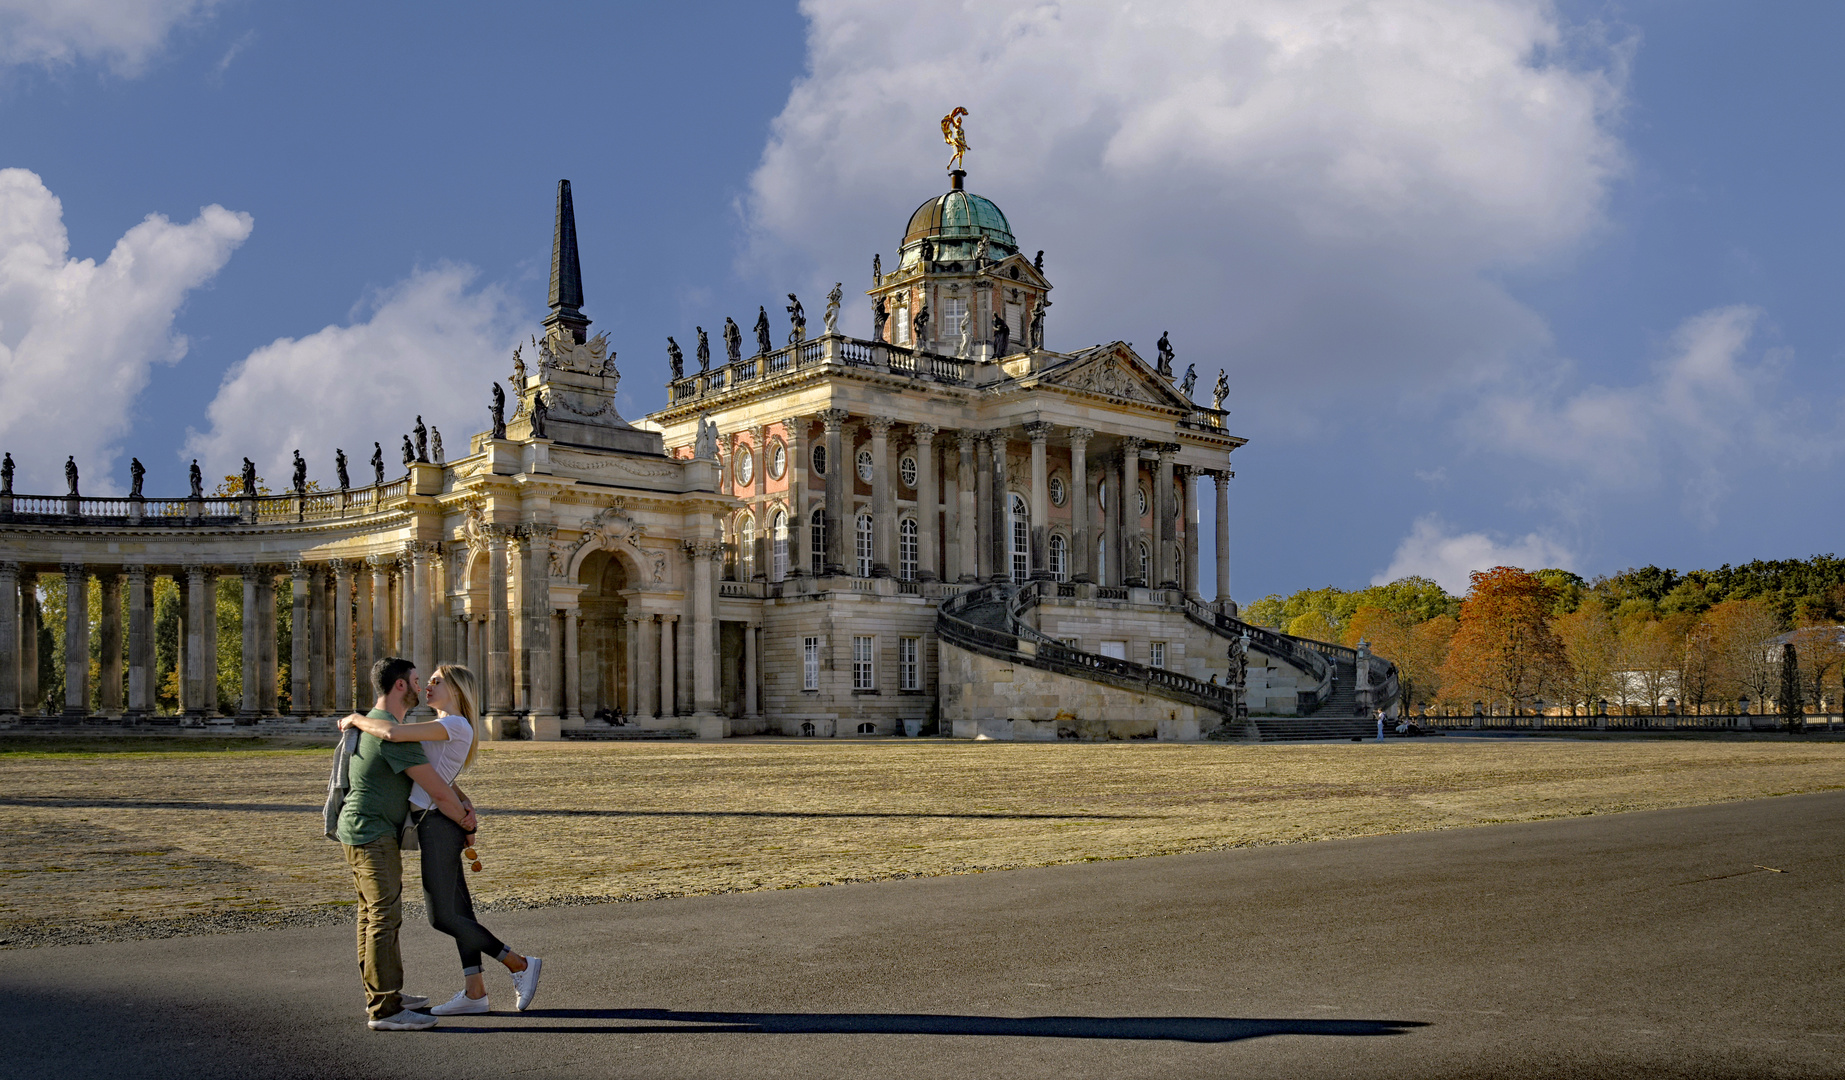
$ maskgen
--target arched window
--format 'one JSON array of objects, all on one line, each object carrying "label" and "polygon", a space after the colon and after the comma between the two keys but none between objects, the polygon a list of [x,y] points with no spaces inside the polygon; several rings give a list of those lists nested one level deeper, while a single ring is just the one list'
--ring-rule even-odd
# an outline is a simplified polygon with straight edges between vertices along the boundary
[{"label": "arched window", "polygon": [[1010,518],[1009,527],[1011,547],[1011,569],[1013,581],[1020,584],[1030,578],[1030,522],[1028,505],[1023,496],[1015,492],[1009,495]]},{"label": "arched window", "polygon": [[826,520],[823,506],[814,508],[810,518],[810,529],[811,551],[810,559],[812,576],[821,577],[824,570],[824,561],[826,549]]},{"label": "arched window", "polygon": [[746,513],[739,519],[737,531],[738,553],[737,562],[738,580],[747,581],[753,580],[755,571],[755,553],[754,549],[755,533],[753,517]]},{"label": "arched window", "polygon": [[899,576],[902,581],[916,581],[918,565],[918,526],[915,519],[906,517],[900,521],[898,535]]},{"label": "arched window", "polygon": [[1138,544],[1139,576],[1143,584],[1148,584],[1150,580],[1150,555],[1148,546],[1145,542]]},{"label": "arched window", "polygon": [[1051,575],[1058,581],[1066,581],[1068,577],[1068,544],[1062,535],[1054,534],[1050,537],[1048,551]]},{"label": "arched window", "polygon": [[858,514],[855,523],[856,577],[867,578],[872,575],[873,548],[873,533],[872,518],[870,514]]},{"label": "arched window", "polygon": [[785,511],[777,511],[772,520],[772,581],[783,581],[788,573],[788,534],[787,515]]}]

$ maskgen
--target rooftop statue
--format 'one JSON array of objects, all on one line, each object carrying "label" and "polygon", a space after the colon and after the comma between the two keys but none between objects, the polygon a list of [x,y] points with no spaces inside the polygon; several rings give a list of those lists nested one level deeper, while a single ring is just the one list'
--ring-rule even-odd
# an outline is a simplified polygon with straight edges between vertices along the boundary
[{"label": "rooftop statue", "polygon": [[342,449],[336,447],[336,471],[340,490],[344,491],[350,489],[350,481],[347,457]]},{"label": "rooftop statue", "polygon": [[731,317],[726,316],[723,334],[728,362],[738,362],[741,357],[741,330]]},{"label": "rooftop statue", "polygon": [[668,356],[672,380],[676,381],[684,378],[684,358],[681,350],[672,336],[668,336]]},{"label": "rooftop statue", "polygon": [[705,413],[699,418],[693,457],[698,459],[716,461],[718,457],[718,439],[717,424]]},{"label": "rooftop statue", "polygon": [[502,439],[506,438],[505,417],[505,395],[499,384],[496,382],[492,384],[492,398],[490,406],[491,430],[493,439]]},{"label": "rooftop statue", "polygon": [[415,463],[416,457],[415,450],[411,440],[410,435],[403,435],[402,458],[402,462],[407,468]]},{"label": "rooftop statue", "polygon": [[990,257],[990,239],[983,234],[976,243],[974,255],[974,267],[976,271],[982,270],[988,267],[992,261]]},{"label": "rooftop statue", "polygon": [[709,369],[711,355],[708,336],[701,326],[695,326],[697,337],[696,356],[702,373]]},{"label": "rooftop statue", "polygon": [[420,415],[417,415],[414,430],[415,438],[416,460],[420,462],[429,462],[428,449],[427,430]]},{"label": "rooftop statue", "polygon": [[193,499],[202,498],[203,494],[202,487],[202,474],[197,459],[193,459],[189,468],[190,495]]},{"label": "rooftop statue", "polygon": [[972,308],[963,308],[958,327],[959,335],[958,347],[956,355],[958,359],[967,359],[971,348],[972,320]]},{"label": "rooftop statue", "polygon": [[964,155],[969,147],[964,135],[962,118],[970,114],[964,107],[957,107],[941,120],[941,129],[945,141],[954,151],[947,168],[952,171],[962,167]]},{"label": "rooftop statue", "polygon": [[933,262],[935,250],[933,242],[925,238],[921,243],[919,252],[920,258],[925,267],[930,263]]},{"label": "rooftop statue", "polygon": [[1221,368],[1213,388],[1213,395],[1212,408],[1218,410],[1222,409],[1223,402],[1228,395],[1229,385],[1225,370]]},{"label": "rooftop statue", "polygon": [[1194,363],[1189,365],[1181,383],[1181,391],[1188,399],[1192,397],[1196,382],[1197,375]]},{"label": "rooftop statue", "polygon": [[4,455],[4,460],[0,462],[0,494],[12,494],[15,466],[9,452]]},{"label": "rooftop statue", "polygon": [[993,317],[991,338],[994,358],[1009,355],[1011,328],[1002,315],[995,313]]},{"label": "rooftop statue", "polygon": [[875,300],[873,313],[874,319],[874,327],[873,340],[882,341],[884,337],[885,327],[889,317],[884,297],[880,296]]},{"label": "rooftop statue", "polygon": [[881,267],[881,255],[874,253],[873,266],[872,271],[874,282],[874,286],[881,285],[882,274]]},{"label": "rooftop statue", "polygon": [[257,479],[255,467],[251,459],[244,456],[240,475],[242,496],[253,497],[257,495]]},{"label": "rooftop statue", "polygon": [[512,379],[515,390],[521,391],[525,388],[527,380],[527,370],[525,362],[522,356],[522,346],[516,346],[513,356],[514,372]]},{"label": "rooftop statue", "polygon": [[805,339],[806,327],[804,310],[795,293],[790,293],[786,295],[790,302],[785,308],[789,316],[791,327],[789,337],[789,344],[795,344]]},{"label": "rooftop statue", "polygon": [[74,454],[67,459],[65,470],[70,496],[79,496],[79,470],[74,461]]},{"label": "rooftop statue", "polygon": [[842,283],[836,282],[835,286],[827,295],[827,304],[823,318],[824,332],[829,335],[836,334],[840,309],[843,298]]},{"label": "rooftop statue", "polygon": [[1170,344],[1167,330],[1162,332],[1156,346],[1158,354],[1157,369],[1158,374],[1170,380],[1173,376],[1172,362],[1176,355]]},{"label": "rooftop statue", "polygon": [[1040,249],[1037,252],[1033,262],[1034,269],[1042,274],[1044,261],[1044,250]]},{"label": "rooftop statue", "polygon": [[766,314],[766,307],[759,305],[759,317],[754,327],[759,348],[759,355],[767,355],[772,349],[769,324]]},{"label": "rooftop statue", "polygon": [[384,460],[380,442],[374,441],[374,453],[371,460],[375,476],[375,484],[381,486],[384,482]]},{"label": "rooftop statue", "polygon": [[293,490],[298,494],[304,493],[306,488],[307,468],[305,461],[298,448],[294,451],[293,462]]},{"label": "rooftop statue", "polygon": [[916,347],[921,348],[928,338],[930,315],[928,304],[925,300],[920,306],[918,311],[912,320],[912,328]]},{"label": "rooftop statue", "polygon": [[1040,297],[1035,305],[1029,326],[1030,347],[1035,350],[1044,349],[1044,327],[1046,310],[1051,304],[1047,297]]},{"label": "rooftop statue", "polygon": [[542,391],[534,396],[532,403],[532,433],[534,438],[544,439],[548,437],[546,430],[549,412],[549,405],[545,395]]},{"label": "rooftop statue", "polygon": [[145,468],[137,458],[131,458],[131,498],[143,498],[143,488],[145,472]]},{"label": "rooftop statue", "polygon": [[434,464],[444,464],[444,450],[439,430],[432,427],[431,431],[432,437],[432,452]]}]

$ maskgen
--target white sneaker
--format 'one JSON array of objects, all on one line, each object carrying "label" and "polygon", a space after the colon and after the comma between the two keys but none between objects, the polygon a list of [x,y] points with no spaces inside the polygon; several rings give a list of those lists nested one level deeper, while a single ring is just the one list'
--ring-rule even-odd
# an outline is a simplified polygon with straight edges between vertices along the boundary
[{"label": "white sneaker", "polygon": [[488,1014],[490,1011],[488,996],[484,995],[478,999],[469,998],[465,990],[458,992],[450,1001],[427,1010],[433,1016]]},{"label": "white sneaker", "polygon": [[528,956],[526,970],[510,973],[516,992],[515,1008],[522,1012],[529,1008],[537,992],[542,962],[540,958]]},{"label": "white sneaker", "polygon": [[410,1010],[403,1010],[392,1016],[380,1019],[368,1020],[368,1028],[375,1031],[406,1031],[427,1030],[438,1025],[437,1019],[427,1014]]}]

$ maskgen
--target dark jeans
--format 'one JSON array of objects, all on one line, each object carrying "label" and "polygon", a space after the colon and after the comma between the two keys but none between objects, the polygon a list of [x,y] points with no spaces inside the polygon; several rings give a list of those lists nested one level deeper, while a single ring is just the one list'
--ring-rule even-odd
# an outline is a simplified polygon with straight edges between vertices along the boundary
[{"label": "dark jeans", "polygon": [[483,954],[499,959],[508,951],[506,946],[475,919],[469,891],[465,880],[461,852],[467,845],[467,838],[461,827],[436,809],[421,814],[417,825],[421,859],[421,874],[429,922],[433,928],[456,939],[464,974],[480,972]]}]

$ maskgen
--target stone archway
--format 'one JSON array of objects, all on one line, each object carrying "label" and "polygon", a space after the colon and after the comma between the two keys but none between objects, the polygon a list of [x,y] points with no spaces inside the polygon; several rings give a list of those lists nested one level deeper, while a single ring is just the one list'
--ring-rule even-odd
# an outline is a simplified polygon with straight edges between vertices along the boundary
[{"label": "stone archway", "polygon": [[582,588],[579,594],[578,654],[581,710],[585,718],[633,714],[633,704],[627,700],[629,685],[628,599],[638,583],[638,567],[624,553],[600,548],[584,553],[576,567],[574,579]]}]

